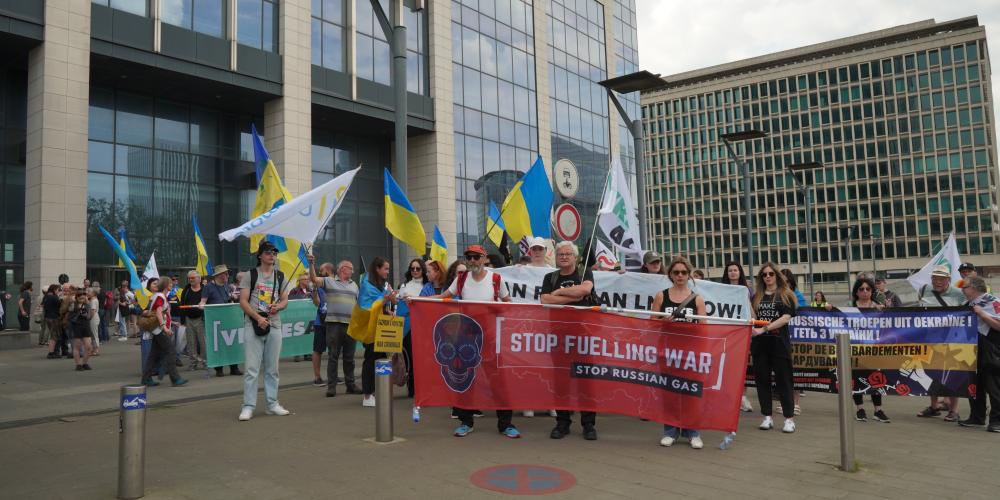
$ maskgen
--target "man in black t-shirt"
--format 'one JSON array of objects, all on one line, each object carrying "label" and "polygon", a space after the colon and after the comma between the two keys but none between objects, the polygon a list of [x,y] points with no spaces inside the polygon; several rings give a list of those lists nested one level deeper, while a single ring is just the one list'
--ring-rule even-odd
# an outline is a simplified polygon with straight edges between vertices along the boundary
[{"label": "man in black t-shirt", "polygon": [[[546,275],[543,280],[540,299],[542,304],[554,304],[580,306],[589,306],[596,305],[592,299],[594,291],[592,272],[588,269],[584,271],[582,278],[577,268],[577,263],[579,252],[576,246],[571,242],[565,241],[559,243],[555,246],[557,270]],[[558,410],[556,420],[556,426],[550,433],[551,439],[561,439],[569,434],[572,421],[572,411]],[[596,412],[581,411],[581,422],[584,438],[588,440],[597,440],[596,426]]]}]

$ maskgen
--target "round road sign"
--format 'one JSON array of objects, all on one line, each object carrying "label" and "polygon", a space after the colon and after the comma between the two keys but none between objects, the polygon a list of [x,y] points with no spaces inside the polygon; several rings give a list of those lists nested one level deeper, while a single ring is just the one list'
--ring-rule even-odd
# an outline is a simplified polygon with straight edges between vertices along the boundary
[{"label": "round road sign", "polygon": [[519,464],[510,464],[491,467],[479,470],[472,474],[470,481],[478,487],[510,495],[545,495],[569,489],[576,484],[575,476],[565,470],[547,466]]},{"label": "round road sign", "polygon": [[553,181],[557,190],[564,198],[570,199],[576,196],[579,186],[579,176],[578,171],[573,162],[567,159],[559,159],[553,167]]},{"label": "round road sign", "polygon": [[555,226],[558,234],[563,240],[570,241],[575,241],[579,236],[581,232],[582,221],[579,213],[573,205],[566,203],[557,207],[555,213]]}]

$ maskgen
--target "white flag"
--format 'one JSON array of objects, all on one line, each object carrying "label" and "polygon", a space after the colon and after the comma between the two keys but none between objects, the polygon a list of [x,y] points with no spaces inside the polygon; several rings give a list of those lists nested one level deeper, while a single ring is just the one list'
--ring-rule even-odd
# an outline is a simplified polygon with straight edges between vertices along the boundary
[{"label": "white flag", "polygon": [[146,266],[141,275],[141,280],[144,287],[146,283],[149,279],[155,278],[159,279],[160,277],[155,259],[155,252],[150,254],[150,258]]},{"label": "white flag", "polygon": [[598,215],[600,227],[615,247],[619,248],[627,254],[642,256],[643,251],[640,245],[639,230],[639,225],[635,209],[632,203],[629,186],[621,164],[616,157],[612,163],[609,181]]},{"label": "white flag", "polygon": [[356,173],[360,170],[360,167],[343,174],[306,193],[255,218],[238,227],[219,234],[220,240],[231,241],[241,236],[249,237],[254,234],[265,234],[295,239],[303,243],[311,244],[325,227],[343,201]]},{"label": "white flag", "polygon": [[958,270],[961,263],[960,258],[954,233],[952,233],[940,251],[922,268],[917,272],[908,277],[907,280],[915,290],[919,291],[922,286],[927,285],[931,283],[931,273],[936,266],[943,265],[947,266],[952,276],[952,285],[962,278]]},{"label": "white flag", "polygon": [[608,248],[601,240],[595,240],[596,248],[596,262],[601,270],[611,270],[615,268],[618,263],[615,253]]}]

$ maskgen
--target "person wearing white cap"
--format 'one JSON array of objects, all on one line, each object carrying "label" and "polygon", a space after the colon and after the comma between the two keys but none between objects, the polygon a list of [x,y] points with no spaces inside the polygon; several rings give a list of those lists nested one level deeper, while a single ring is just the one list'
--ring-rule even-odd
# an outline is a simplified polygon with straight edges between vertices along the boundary
[{"label": "person wearing white cap", "polygon": [[[930,289],[926,284],[921,287],[918,293],[918,306],[930,308],[938,308],[960,306],[966,302],[966,296],[959,290],[951,286],[951,269],[946,265],[938,265],[932,270]],[[959,420],[958,407],[958,397],[947,395],[948,405],[940,403],[938,395],[931,395],[930,400],[930,405],[916,416],[921,417],[938,417],[943,409],[948,412],[944,418],[945,422],[955,422]]]},{"label": "person wearing white cap", "polygon": [[545,239],[540,237],[533,237],[528,240],[529,248],[529,254],[531,258],[531,262],[527,265],[535,267],[550,267],[546,261],[547,247]]}]

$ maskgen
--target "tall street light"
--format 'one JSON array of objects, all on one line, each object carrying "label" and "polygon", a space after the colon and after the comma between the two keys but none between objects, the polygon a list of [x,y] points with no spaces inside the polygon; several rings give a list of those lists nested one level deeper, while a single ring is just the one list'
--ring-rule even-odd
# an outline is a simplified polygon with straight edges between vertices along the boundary
[{"label": "tall street light", "polygon": [[648,250],[646,199],[646,188],[645,184],[643,134],[642,123],[640,119],[631,120],[615,93],[628,93],[658,88],[664,86],[666,82],[658,75],[644,70],[629,74],[605,80],[597,83],[605,88],[610,99],[618,111],[623,120],[627,124],[634,141],[638,200],[638,212],[640,245],[644,250]]},{"label": "tall street light", "polygon": [[849,291],[851,286],[850,281],[851,269],[850,271],[851,254],[850,241],[854,226],[846,225],[838,228],[841,232],[845,241],[846,265],[846,272],[847,276],[846,279]]},{"label": "tall street light", "polygon": [[813,257],[812,223],[811,200],[811,191],[805,180],[804,171],[824,168],[821,162],[812,162],[788,165],[787,167],[791,172],[793,178],[797,185],[798,192],[803,196],[805,203],[807,233],[808,279],[810,299],[814,294]]},{"label": "tall street light", "polygon": [[733,142],[742,142],[759,139],[767,137],[767,133],[760,130],[747,130],[723,134],[720,137],[723,141],[731,158],[740,164],[744,183],[743,192],[743,198],[745,222],[745,241],[748,251],[747,275],[753,277],[754,252],[751,233],[752,227],[750,193],[751,187],[750,180],[749,167],[746,161],[739,158],[732,145]]}]

